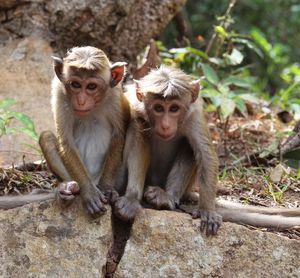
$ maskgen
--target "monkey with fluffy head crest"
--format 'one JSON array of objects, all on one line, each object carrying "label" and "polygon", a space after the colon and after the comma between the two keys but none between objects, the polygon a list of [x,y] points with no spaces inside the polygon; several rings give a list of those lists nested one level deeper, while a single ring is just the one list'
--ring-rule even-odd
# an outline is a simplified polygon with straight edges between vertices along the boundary
[{"label": "monkey with fluffy head crest", "polygon": [[[180,70],[171,67],[161,66],[137,81],[136,94],[127,92],[135,114],[135,126],[131,126],[128,132],[125,149],[125,157],[128,168],[128,183],[125,195],[119,198],[115,204],[114,209],[116,215],[123,220],[133,220],[140,207],[140,202],[142,198],[153,207],[159,209],[175,209],[184,198],[194,198],[196,194],[190,191],[192,186],[195,182],[199,186],[198,207],[194,212],[192,216],[201,218],[200,230],[205,230],[207,234],[216,234],[222,222],[222,215],[225,220],[266,227],[275,227],[286,228],[300,226],[300,209],[280,209],[258,208],[251,206],[243,206],[225,202],[216,203],[215,199],[218,171],[218,159],[211,140],[207,124],[202,109],[202,101],[199,95],[199,81],[193,81],[191,77]],[[271,216],[263,214],[276,214]]]},{"label": "monkey with fluffy head crest", "polygon": [[113,189],[115,182],[115,177],[121,166],[127,126],[130,121],[130,108],[127,100],[123,93],[120,82],[125,74],[126,63],[119,62],[112,65],[102,50],[89,46],[84,47],[75,47],[69,50],[63,60],[54,56],[54,70],[56,75],[53,80],[51,93],[52,97],[51,101],[57,135],[56,137],[51,131],[45,131],[41,133],[39,142],[43,153],[50,169],[62,182],[54,195],[54,192],[29,195],[25,198],[19,197],[0,197],[0,207],[9,208],[36,201],[55,198],[56,194],[60,199],[68,201],[73,199],[79,192],[85,208],[91,215],[102,214],[106,211],[105,206],[107,199],[104,193]]}]

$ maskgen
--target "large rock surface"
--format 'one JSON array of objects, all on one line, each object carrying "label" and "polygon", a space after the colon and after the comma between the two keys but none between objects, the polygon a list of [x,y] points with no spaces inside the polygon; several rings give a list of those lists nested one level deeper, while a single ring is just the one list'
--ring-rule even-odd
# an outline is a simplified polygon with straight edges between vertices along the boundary
[{"label": "large rock surface", "polygon": [[[1,73],[0,86],[0,100],[7,98],[13,98],[17,104],[10,108],[10,110],[26,113],[34,122],[38,133],[47,129],[54,130],[54,123],[50,105],[50,86],[53,75],[52,60],[53,51],[49,45],[45,40],[31,37],[23,39],[10,41],[6,46],[0,46]],[[27,156],[25,160],[26,162],[40,159],[41,157],[38,151],[38,144],[26,135],[22,134],[13,134],[11,135],[5,135],[0,138],[0,167],[4,165],[10,165],[11,163],[20,164],[23,159],[23,155]],[[12,125],[17,124],[12,121]]]},{"label": "large rock surface", "polygon": [[[123,256],[114,277],[144,277],[255,277],[300,277],[300,241],[293,240],[270,233],[253,230],[234,224],[224,223],[217,236],[209,238],[198,232],[199,220],[192,220],[190,216],[182,213],[144,209],[139,214],[133,226],[131,236],[128,242]],[[94,220],[85,215],[79,205],[75,205],[62,212],[60,207],[53,206],[50,201],[42,204],[28,205],[24,207],[0,212],[0,243],[1,247],[0,258],[0,276],[5,278],[12,277],[101,277],[112,235],[110,213]]]},{"label": "large rock surface", "polygon": [[111,54],[114,60],[125,59],[128,61],[132,61],[136,59],[136,55],[148,44],[150,39],[159,35],[171,19],[185,4],[186,0],[75,0],[71,1],[63,0],[37,0],[33,1],[17,0],[0,1],[0,43],[17,38],[26,37],[32,35],[45,38],[54,46],[59,50],[65,50],[75,45],[91,45],[99,47]]},{"label": "large rock surface", "polygon": [[167,277],[262,277],[281,277],[300,277],[300,241],[292,240],[269,233],[252,230],[236,224],[224,223],[217,236],[208,238],[198,232],[199,220],[194,220],[188,215],[165,211],[143,210],[134,223],[132,233],[126,247],[125,252],[117,270],[116,277],[142,277],[146,278]]},{"label": "large rock surface", "polygon": [[110,217],[110,213],[96,219],[92,219],[87,216],[79,204],[75,204],[64,211],[58,206],[53,206],[51,201],[41,204],[29,205],[11,210],[0,212],[0,277],[6,278],[35,277],[101,277],[102,273],[102,268],[106,262],[106,257],[112,238],[112,234]]}]

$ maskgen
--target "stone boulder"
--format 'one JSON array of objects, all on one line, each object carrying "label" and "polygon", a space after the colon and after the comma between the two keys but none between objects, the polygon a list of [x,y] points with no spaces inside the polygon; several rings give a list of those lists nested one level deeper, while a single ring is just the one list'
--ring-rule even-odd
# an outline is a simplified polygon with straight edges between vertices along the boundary
[{"label": "stone boulder", "polygon": [[[300,277],[300,241],[290,239],[270,233],[253,230],[239,225],[228,223],[223,224],[217,236],[213,237],[207,237],[199,232],[199,220],[194,220],[188,215],[183,213],[143,209],[139,214],[132,228],[131,234],[126,246],[124,254],[113,277],[147,277],[151,278],[160,277]],[[107,255],[112,242],[111,216],[110,211],[100,218],[92,219],[85,214],[80,205],[76,204],[64,210],[50,202],[28,205],[23,207],[0,212],[0,232],[1,258],[0,277],[103,277],[103,271]]]},{"label": "stone boulder", "polygon": [[142,277],[146,278],[167,277],[274,277],[300,277],[300,241],[293,240],[270,233],[249,229],[243,226],[224,222],[216,237],[207,237],[199,232],[199,220],[193,220],[189,215],[167,211],[157,211],[145,209],[138,216],[133,226],[131,236],[127,243],[123,257],[118,267],[115,277]]},{"label": "stone boulder", "polygon": [[102,269],[106,262],[106,257],[112,238],[112,232],[109,212],[97,219],[92,219],[85,214],[81,206],[77,203],[64,210],[50,202],[27,205],[23,207],[0,212],[0,243],[1,247],[0,258],[0,277],[14,278],[25,277],[101,277],[102,273]]}]

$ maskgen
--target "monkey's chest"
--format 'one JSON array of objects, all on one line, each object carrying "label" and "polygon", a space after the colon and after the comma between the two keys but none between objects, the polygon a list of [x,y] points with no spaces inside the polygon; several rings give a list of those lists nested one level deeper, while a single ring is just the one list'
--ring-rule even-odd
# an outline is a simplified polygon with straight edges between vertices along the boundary
[{"label": "monkey's chest", "polygon": [[75,143],[78,149],[80,156],[90,175],[93,181],[97,183],[101,173],[103,165],[111,140],[112,130],[109,125],[100,121],[96,121],[87,123],[83,122],[80,122],[75,125],[74,132]]},{"label": "monkey's chest", "polygon": [[153,138],[151,146],[151,158],[149,171],[147,177],[147,183],[154,185],[159,185],[161,186],[165,184],[168,176],[171,170],[178,152],[180,144],[181,144],[182,140],[181,138],[176,138],[171,141],[165,141],[155,138]]}]

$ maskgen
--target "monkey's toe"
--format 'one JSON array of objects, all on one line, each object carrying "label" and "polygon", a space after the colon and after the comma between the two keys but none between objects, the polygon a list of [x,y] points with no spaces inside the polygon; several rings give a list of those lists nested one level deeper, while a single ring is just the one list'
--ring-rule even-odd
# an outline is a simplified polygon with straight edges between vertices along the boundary
[{"label": "monkey's toe", "polygon": [[148,204],[152,206],[157,209],[161,209],[174,210],[175,208],[175,201],[173,197],[169,195],[166,191],[161,188],[157,186],[149,186],[145,192],[144,194],[144,198]]},{"label": "monkey's toe", "polygon": [[114,215],[120,219],[126,222],[134,220],[135,217],[137,213],[141,208],[141,206],[138,200],[134,199],[130,199],[124,196],[119,198],[118,198],[114,205],[113,212],[114,210]]},{"label": "monkey's toe", "polygon": [[222,223],[222,216],[217,213],[213,211],[206,211],[197,209],[192,213],[192,217],[195,219],[196,218],[200,218],[200,231],[202,232],[206,232],[206,234],[207,236],[212,235],[216,235],[218,230]]}]

